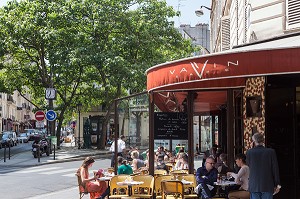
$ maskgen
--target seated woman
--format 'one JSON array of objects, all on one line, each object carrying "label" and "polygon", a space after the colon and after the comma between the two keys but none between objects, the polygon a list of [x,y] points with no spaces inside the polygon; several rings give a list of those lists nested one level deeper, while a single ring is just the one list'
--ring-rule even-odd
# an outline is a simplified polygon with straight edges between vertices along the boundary
[{"label": "seated woman", "polygon": [[174,170],[178,170],[189,169],[188,162],[188,157],[186,153],[182,152],[180,153],[179,153],[177,161],[175,165],[175,166]]},{"label": "seated woman", "polygon": [[133,170],[131,166],[127,164],[127,159],[126,161],[123,157],[119,156],[118,158],[118,162],[119,166],[118,169],[117,174],[127,174],[129,175],[133,174]]},{"label": "seated woman", "polygon": [[99,181],[97,180],[98,176],[94,175],[96,176],[90,178],[89,175],[89,167],[90,169],[95,161],[92,157],[87,157],[82,164],[80,168],[79,168],[77,172],[81,177],[82,182],[90,194],[90,199],[92,199],[99,198],[99,199],[103,198],[109,194],[109,189],[107,183],[104,181]]},{"label": "seated woman", "polygon": [[133,172],[137,172],[140,168],[145,167],[145,164],[143,160],[139,159],[139,152],[137,151],[132,151],[131,154],[132,162],[132,166]]},{"label": "seated woman", "polygon": [[217,166],[218,172],[218,173],[222,175],[226,175],[227,173],[232,171],[232,170],[229,166],[227,160],[227,154],[223,153],[219,156],[220,160],[220,164]]},{"label": "seated woman", "polygon": [[229,192],[228,198],[231,199],[248,199],[250,198],[250,194],[248,191],[249,168],[246,164],[246,156],[243,154],[237,154],[235,160],[238,167],[240,167],[240,169],[238,173],[236,174],[232,172],[228,172],[227,175],[232,177],[235,178],[235,182],[241,187],[237,190],[236,190]]}]

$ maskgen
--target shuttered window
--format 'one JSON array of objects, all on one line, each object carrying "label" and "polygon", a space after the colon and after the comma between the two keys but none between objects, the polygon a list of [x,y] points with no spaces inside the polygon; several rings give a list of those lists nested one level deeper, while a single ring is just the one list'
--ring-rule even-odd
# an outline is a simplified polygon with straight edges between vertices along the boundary
[{"label": "shuttered window", "polygon": [[222,51],[227,50],[231,49],[230,48],[230,18],[228,17],[224,17],[223,19],[222,17],[221,24],[222,38],[221,42],[222,40]]},{"label": "shuttered window", "polygon": [[300,0],[287,0],[287,25],[288,29],[300,27]]}]

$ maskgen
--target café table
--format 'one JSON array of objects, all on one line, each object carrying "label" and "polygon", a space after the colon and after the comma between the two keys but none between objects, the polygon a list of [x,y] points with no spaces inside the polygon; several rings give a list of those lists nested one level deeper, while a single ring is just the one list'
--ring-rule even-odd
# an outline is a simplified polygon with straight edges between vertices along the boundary
[{"label": "caf\u00e9 table", "polygon": [[236,182],[227,180],[220,180],[222,181],[214,182],[214,185],[218,186],[217,187],[217,191],[216,195],[220,196],[221,195],[222,195],[220,191],[221,189],[225,189],[225,187],[232,186],[236,185]]},{"label": "caf\u00e9 table", "polygon": [[117,182],[117,185],[122,186],[127,185],[128,187],[128,192],[129,194],[127,195],[131,196],[132,194],[132,185],[140,185],[144,183],[145,182],[140,181],[126,180],[122,182]]},{"label": "caf\u00e9 table", "polygon": [[114,175],[105,175],[103,176],[98,178],[99,181],[106,181],[109,189],[110,189],[110,182],[113,176]]},{"label": "caf\u00e9 table", "polygon": [[183,179],[180,181],[184,184],[182,185],[192,185],[194,183],[192,181],[188,181]]}]

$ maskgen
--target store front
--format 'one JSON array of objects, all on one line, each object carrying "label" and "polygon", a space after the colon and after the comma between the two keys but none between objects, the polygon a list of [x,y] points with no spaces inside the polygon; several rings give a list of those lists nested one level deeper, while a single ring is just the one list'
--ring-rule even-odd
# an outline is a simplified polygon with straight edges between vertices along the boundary
[{"label": "store front", "polygon": [[[280,170],[280,175],[283,189],[275,198],[296,198],[300,191],[295,188],[300,187],[300,176],[299,163],[300,151],[299,147],[300,95],[300,48],[265,49],[241,51],[234,50],[226,53],[214,54],[206,56],[189,58],[158,65],[147,70],[147,89],[150,95],[149,118],[149,139],[150,157],[155,157],[152,153],[155,140],[154,112],[186,112],[188,120],[187,137],[187,150],[189,154],[190,173],[197,169],[194,158],[195,147],[197,143],[200,149],[204,150],[215,144],[222,146],[223,151],[228,154],[229,162],[233,165],[234,155],[248,150],[251,145],[251,136],[256,132],[263,132],[266,137],[266,146],[274,148],[277,154]],[[150,163],[150,174],[155,170]]]}]

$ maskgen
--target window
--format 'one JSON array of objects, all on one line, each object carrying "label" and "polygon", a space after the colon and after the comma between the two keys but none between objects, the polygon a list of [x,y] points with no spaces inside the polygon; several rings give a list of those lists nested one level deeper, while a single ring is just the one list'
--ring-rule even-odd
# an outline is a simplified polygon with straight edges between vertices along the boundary
[{"label": "window", "polygon": [[223,17],[221,21],[221,25],[222,27],[221,26],[222,36],[222,51],[227,50],[231,49],[230,48],[230,19],[227,15],[227,17]]},{"label": "window", "polygon": [[298,0],[286,0],[287,2],[287,6],[286,10],[287,16],[287,29],[300,28],[300,14],[299,16],[300,10],[300,1]]}]

